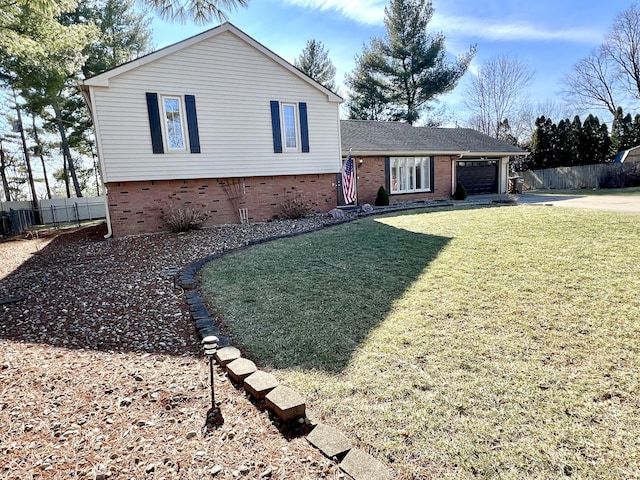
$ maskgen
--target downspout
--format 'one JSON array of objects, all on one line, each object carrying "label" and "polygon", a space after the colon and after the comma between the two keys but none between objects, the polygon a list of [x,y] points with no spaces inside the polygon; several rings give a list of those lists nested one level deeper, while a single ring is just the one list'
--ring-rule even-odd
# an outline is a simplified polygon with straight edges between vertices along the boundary
[{"label": "downspout", "polygon": [[107,225],[107,230],[108,228],[107,234],[103,237],[106,239],[111,238],[113,234],[110,215],[109,207],[108,202],[108,198],[106,188],[103,182],[103,190],[105,193],[104,197],[105,199],[105,209]]},{"label": "downspout", "polygon": [[99,139],[98,128],[95,117],[92,98],[93,96],[93,91],[82,82],[79,84],[81,92],[90,113],[92,119],[94,130],[94,135],[96,142],[96,150],[98,158],[98,162],[100,171],[100,178],[103,189],[105,201],[105,210],[107,226],[107,232],[104,238],[107,239],[113,236],[112,224],[110,214],[108,200],[108,191],[104,182],[103,174],[104,170],[104,167],[101,154],[101,147]]}]

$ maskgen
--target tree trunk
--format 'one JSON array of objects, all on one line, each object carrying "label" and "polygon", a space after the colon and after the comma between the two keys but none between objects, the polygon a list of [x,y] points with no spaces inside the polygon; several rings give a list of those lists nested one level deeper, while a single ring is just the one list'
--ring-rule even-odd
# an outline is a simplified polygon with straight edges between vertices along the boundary
[{"label": "tree trunk", "polygon": [[13,94],[21,138],[24,156],[27,169],[29,183],[31,192],[34,215],[36,224],[40,224],[40,217],[38,209],[38,203],[34,180],[30,160],[29,150],[27,144],[22,121],[22,116],[20,107],[17,101],[17,95],[14,89]]},{"label": "tree trunk", "polygon": [[9,202],[11,201],[11,194],[6,174],[6,170],[7,166],[5,160],[5,156],[1,139],[0,141],[0,175],[2,182],[3,189],[6,201]]},{"label": "tree trunk", "polygon": [[67,164],[67,158],[64,154],[63,157],[63,172],[65,187],[66,194],[66,198],[71,198],[71,193],[69,179],[69,174]]},{"label": "tree trunk", "polygon": [[67,161],[69,170],[73,183],[76,197],[81,198],[82,194],[80,186],[77,177],[74,164],[71,155],[65,129],[63,123],[60,109],[56,106],[54,106],[54,110],[56,119],[56,122],[61,139],[63,155]]},{"label": "tree trunk", "polygon": [[43,153],[43,149],[41,144],[39,138],[36,125],[35,116],[36,115],[32,115],[32,119],[33,133],[36,144],[41,161],[46,188],[47,195],[50,200],[52,196],[48,179]]}]

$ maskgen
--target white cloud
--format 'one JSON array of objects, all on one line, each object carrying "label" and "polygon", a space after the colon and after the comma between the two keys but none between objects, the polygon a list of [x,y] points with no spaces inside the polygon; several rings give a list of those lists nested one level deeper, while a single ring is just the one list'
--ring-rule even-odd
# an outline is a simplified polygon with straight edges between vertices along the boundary
[{"label": "white cloud", "polygon": [[454,17],[439,16],[436,12],[430,26],[434,30],[443,32],[445,36],[452,35],[461,35],[495,41],[563,41],[577,43],[596,44],[601,41],[603,32],[594,29],[576,28],[547,29],[523,23],[498,22],[460,16]]},{"label": "white cloud", "polygon": [[305,8],[317,9],[322,11],[331,10],[338,12],[355,21],[367,25],[378,25],[383,23],[384,15],[384,8],[388,2],[387,0],[284,0],[289,4]]},{"label": "white cloud", "polygon": [[[563,28],[553,29],[535,26],[527,23],[515,23],[507,20],[503,22],[478,18],[473,18],[461,16],[447,16],[439,15],[437,9],[430,25],[431,30],[441,31],[446,35],[461,35],[496,41],[525,41],[529,40],[550,41],[564,41],[589,44],[599,43],[604,33],[598,30],[585,28]],[[382,25],[384,18],[384,7],[388,4],[388,0],[285,0],[287,4],[323,11],[335,11],[359,23],[367,25]]]}]

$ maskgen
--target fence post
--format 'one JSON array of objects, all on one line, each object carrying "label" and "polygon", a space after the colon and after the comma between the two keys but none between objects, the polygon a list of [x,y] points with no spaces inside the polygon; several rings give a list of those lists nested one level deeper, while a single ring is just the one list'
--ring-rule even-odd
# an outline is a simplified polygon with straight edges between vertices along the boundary
[{"label": "fence post", "polygon": [[50,207],[51,209],[52,221],[55,229],[57,230],[58,228],[58,223],[56,217],[55,210],[56,210],[54,206],[52,204]]}]

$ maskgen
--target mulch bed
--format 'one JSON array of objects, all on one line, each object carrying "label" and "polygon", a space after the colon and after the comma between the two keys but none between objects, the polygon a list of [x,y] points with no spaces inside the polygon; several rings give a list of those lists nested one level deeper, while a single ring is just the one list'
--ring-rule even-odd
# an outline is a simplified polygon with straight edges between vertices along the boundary
[{"label": "mulch bed", "polygon": [[295,221],[225,226],[182,234],[163,234],[104,240],[105,226],[41,234],[39,238],[27,240],[16,238],[0,242],[0,299],[17,300],[0,304],[0,477],[9,479],[116,478],[139,479],[266,478],[299,479],[346,478],[333,461],[325,458],[305,441],[303,426],[281,425],[216,369],[215,392],[222,416],[216,424],[207,423],[207,413],[211,406],[208,363],[202,356],[195,326],[188,313],[183,292],[166,273],[169,266],[183,267],[198,259],[266,237],[314,228],[327,221],[325,217]]}]

